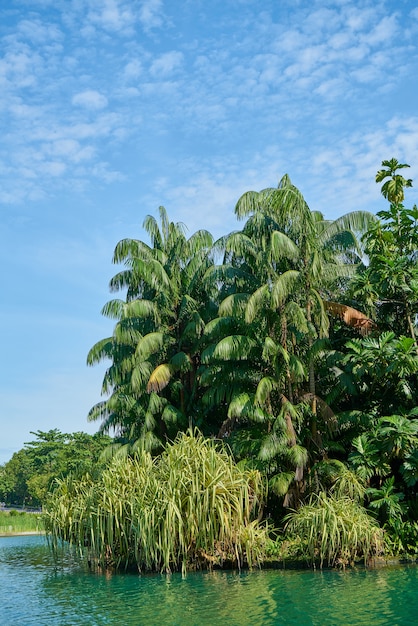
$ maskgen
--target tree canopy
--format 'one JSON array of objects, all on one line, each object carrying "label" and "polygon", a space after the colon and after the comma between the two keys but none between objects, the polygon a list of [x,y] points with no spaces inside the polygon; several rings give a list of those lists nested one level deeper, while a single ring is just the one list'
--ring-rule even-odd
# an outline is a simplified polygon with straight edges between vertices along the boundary
[{"label": "tree canopy", "polygon": [[[115,435],[109,456],[158,455],[182,433],[197,427],[203,436],[223,441],[242,469],[260,472],[269,488],[263,513],[280,526],[288,518],[288,529],[295,528],[312,507],[333,508],[335,514],[358,516],[368,534],[362,549],[366,555],[372,537],[382,539],[364,515],[379,521],[398,550],[411,548],[418,536],[416,501],[418,478],[417,434],[418,344],[418,208],[405,208],[405,193],[413,184],[398,172],[408,167],[394,159],[384,161],[376,177],[389,206],[376,215],[355,211],[331,221],[310,206],[286,174],[275,188],[246,192],[238,201],[234,210],[243,227],[216,240],[203,229],[186,238],[184,225],[171,222],[164,207],[159,209],[159,220],[148,215],[143,222],[147,240],[125,239],[116,245],[113,261],[124,266],[110,281],[110,291],[124,292],[126,297],[109,301],[102,312],[116,321],[112,336],[95,343],[87,358],[90,366],[104,359],[108,362],[102,389],[105,398],[90,410],[89,419],[99,421],[99,433]],[[358,502],[354,507],[344,505],[347,499]],[[326,553],[330,562],[338,556]],[[49,455],[45,440],[45,460]]]}]

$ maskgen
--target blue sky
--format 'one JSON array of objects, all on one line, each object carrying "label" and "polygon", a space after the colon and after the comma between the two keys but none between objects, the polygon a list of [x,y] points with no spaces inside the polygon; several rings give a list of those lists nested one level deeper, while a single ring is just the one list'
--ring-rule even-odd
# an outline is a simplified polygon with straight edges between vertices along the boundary
[{"label": "blue sky", "polygon": [[[99,314],[109,297],[108,281],[118,269],[110,264],[114,246],[123,237],[143,238],[142,219],[164,204],[172,221],[183,221],[191,231],[207,227],[216,237],[239,227],[232,210],[242,192],[276,185],[285,172],[300,189],[310,207],[332,218],[355,209],[377,211],[386,205],[373,178],[383,159],[394,157],[411,165],[408,176],[418,179],[418,10],[412,1],[224,0],[8,0],[0,10],[0,260],[2,270],[0,412],[0,464],[32,438],[30,431],[58,428],[64,432],[96,431],[98,423],[88,424],[86,414],[99,399],[105,365],[87,369],[86,356],[91,345],[112,332],[112,323]],[[418,202],[414,188],[407,196],[407,205]]]}]

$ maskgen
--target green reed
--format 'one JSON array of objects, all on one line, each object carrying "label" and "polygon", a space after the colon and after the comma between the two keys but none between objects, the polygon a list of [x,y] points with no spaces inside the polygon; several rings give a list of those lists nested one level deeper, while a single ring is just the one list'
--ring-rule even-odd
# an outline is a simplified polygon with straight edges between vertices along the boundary
[{"label": "green reed", "polygon": [[374,519],[370,517],[362,506],[347,497],[338,498],[321,493],[312,497],[310,503],[303,506],[297,511],[291,512],[287,517],[287,532],[301,540],[301,554],[313,565],[317,564],[321,567],[325,564],[329,566],[339,565],[344,566],[355,562],[359,558],[363,558],[367,562],[369,558],[384,551],[383,532]]},{"label": "green reed", "polygon": [[265,494],[260,472],[240,470],[226,451],[213,441],[206,440],[198,434],[181,435],[155,460],[146,452],[140,452],[136,458],[115,458],[96,483],[88,476],[76,481],[69,479],[63,480],[52,496],[45,510],[46,528],[55,546],[60,538],[74,545],[93,562],[103,566],[127,567],[135,565],[141,570],[166,572],[209,567],[227,562],[237,566],[258,564],[263,558],[268,538],[268,528],[257,521],[256,517]]}]

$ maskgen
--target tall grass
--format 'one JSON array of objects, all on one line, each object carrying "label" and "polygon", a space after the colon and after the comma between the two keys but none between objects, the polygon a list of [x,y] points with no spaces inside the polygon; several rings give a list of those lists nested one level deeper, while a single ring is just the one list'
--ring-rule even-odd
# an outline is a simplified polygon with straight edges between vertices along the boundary
[{"label": "tall grass", "polygon": [[27,532],[44,532],[44,527],[41,516],[40,514],[14,511],[6,512],[8,511],[0,511],[0,535]]},{"label": "tall grass", "polygon": [[128,567],[135,564],[140,570],[164,571],[183,570],[207,567],[227,561],[239,567],[244,564],[251,566],[262,560],[269,530],[255,519],[265,492],[261,477],[257,471],[247,472],[239,469],[229,455],[214,442],[206,440],[199,434],[180,435],[156,460],[144,451],[136,459],[116,458],[104,472],[97,483],[87,476],[77,482],[70,479],[62,480],[45,509],[46,528],[55,546],[60,538],[71,543],[92,560],[103,566]]},{"label": "tall grass", "polygon": [[361,557],[366,561],[371,557],[384,551],[383,532],[375,520],[370,517],[362,506],[347,497],[338,498],[321,493],[312,497],[310,503],[291,513],[287,517],[287,530],[290,535],[297,536],[301,541],[301,553],[313,567],[317,564],[321,567],[325,564],[329,566],[340,565],[344,566],[354,562]]}]

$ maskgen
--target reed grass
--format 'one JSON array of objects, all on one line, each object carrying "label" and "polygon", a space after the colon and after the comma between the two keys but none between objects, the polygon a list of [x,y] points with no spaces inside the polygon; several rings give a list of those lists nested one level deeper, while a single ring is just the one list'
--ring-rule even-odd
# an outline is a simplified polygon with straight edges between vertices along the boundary
[{"label": "reed grass", "polygon": [[260,472],[240,470],[226,451],[213,441],[208,441],[197,433],[181,434],[159,457],[154,459],[144,450],[135,458],[116,458],[103,473],[100,480],[95,482],[88,476],[76,481],[70,478],[62,481],[45,508],[46,528],[54,546],[61,539],[74,545],[93,562],[103,566],[127,567],[135,565],[142,571],[160,571],[167,572],[210,567],[227,562],[239,567],[243,565],[253,566],[263,559],[268,538],[268,528],[257,521],[256,517],[265,494]]},{"label": "reed grass", "polygon": [[358,558],[363,558],[366,563],[373,556],[382,553],[384,548],[383,532],[375,520],[368,515],[364,508],[348,497],[338,498],[321,493],[312,497],[310,503],[303,506],[297,511],[293,511],[286,517],[287,523],[286,529],[289,534],[299,538],[301,547],[301,553],[312,566],[318,564],[322,568],[324,564],[331,566],[338,565],[343,566],[354,563]]}]

